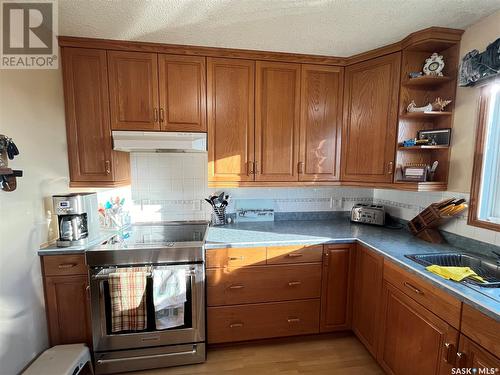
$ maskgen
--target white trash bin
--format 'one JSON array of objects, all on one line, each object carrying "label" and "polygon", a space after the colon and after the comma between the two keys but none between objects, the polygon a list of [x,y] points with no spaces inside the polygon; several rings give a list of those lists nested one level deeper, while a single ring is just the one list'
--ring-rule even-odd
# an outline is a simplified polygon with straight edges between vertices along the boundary
[{"label": "white trash bin", "polygon": [[22,374],[25,375],[73,375],[80,374],[83,368],[87,367],[90,374],[93,374],[90,352],[87,346],[83,344],[72,344],[70,345],[59,345],[48,349],[41,354]]}]

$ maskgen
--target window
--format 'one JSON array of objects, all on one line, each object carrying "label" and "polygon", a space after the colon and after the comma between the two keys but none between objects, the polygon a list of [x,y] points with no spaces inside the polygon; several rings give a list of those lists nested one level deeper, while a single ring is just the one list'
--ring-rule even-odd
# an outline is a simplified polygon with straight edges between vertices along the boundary
[{"label": "window", "polygon": [[469,224],[494,230],[500,231],[500,84],[496,83],[483,88],[480,96],[479,119],[478,130],[476,138],[476,144],[472,179],[471,196],[469,219]]}]

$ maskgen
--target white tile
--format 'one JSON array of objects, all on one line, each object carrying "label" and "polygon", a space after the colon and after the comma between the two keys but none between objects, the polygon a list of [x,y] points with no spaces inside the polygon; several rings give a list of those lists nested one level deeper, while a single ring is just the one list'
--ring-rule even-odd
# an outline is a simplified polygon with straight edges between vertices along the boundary
[{"label": "white tile", "polygon": [[475,227],[474,230],[473,234],[473,238],[479,241],[480,241],[493,244],[495,243],[496,236],[496,232],[489,230],[477,227]]}]

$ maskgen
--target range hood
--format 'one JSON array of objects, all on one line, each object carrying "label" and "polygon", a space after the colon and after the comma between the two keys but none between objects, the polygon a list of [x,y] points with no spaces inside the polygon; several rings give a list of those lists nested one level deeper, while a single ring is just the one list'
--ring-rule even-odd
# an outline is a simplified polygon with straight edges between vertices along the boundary
[{"label": "range hood", "polygon": [[207,137],[206,133],[163,132],[120,131],[112,131],[113,143],[113,149],[118,151],[133,152],[206,152],[207,148]]}]

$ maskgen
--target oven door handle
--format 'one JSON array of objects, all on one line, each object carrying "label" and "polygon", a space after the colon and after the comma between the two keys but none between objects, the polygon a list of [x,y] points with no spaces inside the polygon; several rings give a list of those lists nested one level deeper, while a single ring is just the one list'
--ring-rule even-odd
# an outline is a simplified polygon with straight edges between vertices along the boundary
[{"label": "oven door handle", "polygon": [[193,329],[196,329],[198,325],[197,319],[199,314],[197,310],[198,309],[198,305],[196,285],[196,269],[191,268],[189,271],[190,282],[191,286],[191,305],[192,317],[193,317],[197,318],[192,320]]},{"label": "oven door handle", "polygon": [[137,356],[121,358],[105,359],[101,359],[97,360],[97,364],[102,365],[108,363],[112,363],[132,361],[140,359],[143,360],[152,359],[156,359],[160,358],[177,356],[184,355],[193,355],[197,353],[197,346],[195,343],[192,350],[188,351],[177,352],[169,353],[155,354],[143,356]]}]

